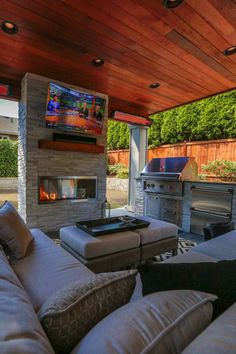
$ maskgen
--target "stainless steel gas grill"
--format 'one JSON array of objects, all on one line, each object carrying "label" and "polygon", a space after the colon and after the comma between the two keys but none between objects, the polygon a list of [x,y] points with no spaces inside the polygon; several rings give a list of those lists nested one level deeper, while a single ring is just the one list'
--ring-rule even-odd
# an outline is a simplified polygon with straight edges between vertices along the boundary
[{"label": "stainless steel gas grill", "polygon": [[145,215],[165,221],[174,223],[181,226],[182,203],[183,197],[183,180],[192,180],[196,179],[198,167],[193,158],[185,157],[172,157],[170,158],[155,158],[148,162],[144,169],[141,173],[141,177],[143,181],[143,186],[145,198],[144,199],[145,206],[144,204]]}]

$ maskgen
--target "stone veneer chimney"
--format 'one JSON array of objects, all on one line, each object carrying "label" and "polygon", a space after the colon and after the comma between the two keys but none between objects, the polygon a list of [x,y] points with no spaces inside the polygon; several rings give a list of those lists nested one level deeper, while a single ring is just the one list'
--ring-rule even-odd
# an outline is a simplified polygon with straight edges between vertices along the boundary
[{"label": "stone veneer chimney", "polygon": [[[41,149],[38,148],[38,140],[43,139],[52,140],[53,129],[45,128],[45,118],[48,88],[49,81],[57,82],[47,78],[32,74],[27,73],[22,81],[22,98],[19,107],[19,165],[18,169],[19,179],[19,212],[30,228],[36,227],[46,231],[58,230],[61,226],[71,225],[80,220],[99,218],[101,215],[101,205],[104,200],[106,192],[106,168],[107,156],[106,151],[107,115],[107,107],[103,129],[103,134],[97,138],[97,145],[105,145],[105,152],[98,154],[79,152],[61,151]],[[38,184],[39,176],[97,176],[98,180],[97,189],[97,200],[79,201],[59,201],[55,203],[43,204],[38,204]],[[106,98],[108,108],[108,96],[67,84],[58,82],[59,84],[93,94]]]}]

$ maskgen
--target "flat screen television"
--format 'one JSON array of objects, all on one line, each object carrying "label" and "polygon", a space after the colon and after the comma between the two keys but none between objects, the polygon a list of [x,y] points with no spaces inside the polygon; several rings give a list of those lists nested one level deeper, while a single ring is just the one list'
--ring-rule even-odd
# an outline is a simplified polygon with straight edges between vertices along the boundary
[{"label": "flat screen television", "polygon": [[46,123],[46,127],[58,129],[74,133],[82,133],[90,135],[101,135],[102,131],[106,102],[105,98],[82,92],[62,86],[52,82],[50,82],[48,87],[47,108],[45,119]]}]

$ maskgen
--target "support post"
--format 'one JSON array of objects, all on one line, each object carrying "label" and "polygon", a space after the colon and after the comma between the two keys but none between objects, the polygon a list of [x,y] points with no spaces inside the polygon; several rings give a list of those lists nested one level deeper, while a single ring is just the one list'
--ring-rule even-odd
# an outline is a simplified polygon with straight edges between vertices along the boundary
[{"label": "support post", "polygon": [[140,173],[146,165],[147,159],[147,131],[148,127],[138,126],[129,125],[130,133],[130,139],[129,162],[129,179],[128,202],[128,211],[135,211],[136,191],[136,178],[140,177]]}]

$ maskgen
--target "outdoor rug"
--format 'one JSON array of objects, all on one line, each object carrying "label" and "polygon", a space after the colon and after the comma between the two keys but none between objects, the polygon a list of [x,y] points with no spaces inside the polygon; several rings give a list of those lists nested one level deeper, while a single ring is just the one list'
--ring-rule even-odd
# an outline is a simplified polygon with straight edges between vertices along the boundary
[{"label": "outdoor rug", "polygon": [[[178,255],[180,255],[186,252],[187,252],[193,247],[197,245],[197,243],[193,241],[188,240],[181,238],[179,238],[178,243]],[[152,257],[149,261],[148,259],[148,263],[156,263],[161,262],[171,257],[172,257],[172,252],[164,252],[166,253],[156,256]]]}]

